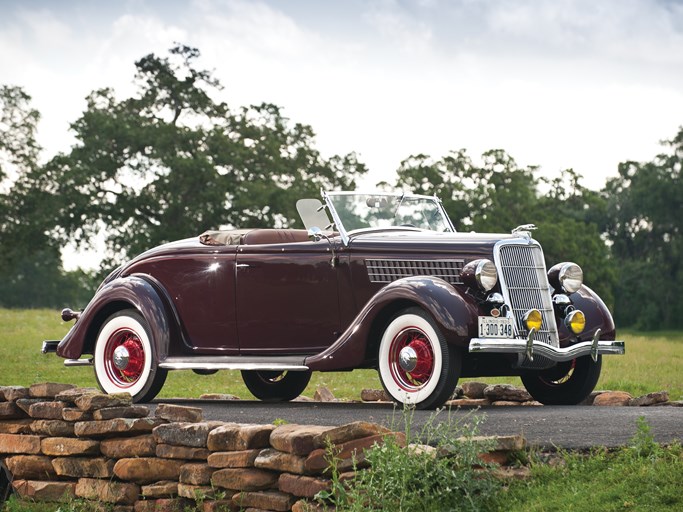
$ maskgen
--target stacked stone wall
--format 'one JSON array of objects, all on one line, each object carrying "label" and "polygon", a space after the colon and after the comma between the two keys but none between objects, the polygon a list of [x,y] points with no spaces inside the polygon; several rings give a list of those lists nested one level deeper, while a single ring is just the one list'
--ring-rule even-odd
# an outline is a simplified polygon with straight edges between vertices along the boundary
[{"label": "stacked stone wall", "polygon": [[[338,427],[286,424],[281,426],[211,421],[202,421],[201,409],[167,404],[159,404],[151,417],[149,407],[132,404],[130,395],[104,395],[94,389],[47,383],[29,387],[0,387],[0,461],[6,469],[13,492],[22,499],[55,502],[79,499],[108,504],[110,510],[144,512],[194,509],[205,510],[289,511],[316,510],[313,498],[319,491],[331,489],[331,481],[327,476],[326,445],[333,444],[343,480],[364,468],[364,450],[390,436],[401,445],[406,445],[405,436],[376,424],[357,422]],[[491,460],[504,461],[508,451],[524,448],[524,439],[500,440],[490,453]]]}]

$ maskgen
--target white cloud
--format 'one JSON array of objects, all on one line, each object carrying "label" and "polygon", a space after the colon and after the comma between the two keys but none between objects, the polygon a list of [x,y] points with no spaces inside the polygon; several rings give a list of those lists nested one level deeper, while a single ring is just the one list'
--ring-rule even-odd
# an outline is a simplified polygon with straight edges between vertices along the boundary
[{"label": "white cloud", "polygon": [[20,83],[34,96],[36,106],[43,114],[40,137],[49,154],[69,148],[68,123],[77,119],[85,105],[84,97],[96,87],[113,86],[121,97],[133,94],[134,61],[151,52],[163,53],[176,41],[199,47],[203,55],[200,65],[214,70],[225,86],[224,98],[232,107],[265,101],[281,105],[292,120],[311,124],[318,134],[318,146],[327,155],[357,150],[373,171],[372,180],[391,179],[400,160],[417,151],[440,157],[451,149],[468,148],[472,156],[492,147],[506,148],[521,164],[538,164],[549,174],[570,166],[587,176],[587,184],[598,188],[623,159],[649,160],[659,150],[658,141],[672,136],[683,121],[683,9],[680,3],[650,0],[564,1],[415,1],[347,2],[330,14],[314,2],[292,2],[229,0],[201,0],[167,3],[150,0],[117,6],[98,17],[71,4],[69,13],[45,3],[39,10],[17,5],[8,21],[0,22],[0,49],[6,63],[0,70],[0,83]]}]

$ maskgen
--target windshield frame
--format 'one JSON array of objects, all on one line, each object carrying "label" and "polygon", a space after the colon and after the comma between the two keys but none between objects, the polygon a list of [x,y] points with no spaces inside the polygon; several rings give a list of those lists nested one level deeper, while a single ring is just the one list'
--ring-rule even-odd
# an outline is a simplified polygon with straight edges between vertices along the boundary
[{"label": "windshield frame", "polygon": [[441,201],[437,196],[431,196],[407,193],[377,192],[352,191],[338,192],[331,192],[321,191],[326,206],[332,217],[334,225],[340,234],[344,245],[348,245],[351,238],[354,235],[371,232],[399,230],[402,231],[427,231],[420,228],[404,226],[360,228],[361,229],[347,230],[342,221],[335,207],[333,200],[334,196],[348,196],[352,195],[363,196],[370,196],[374,197],[383,196],[397,198],[401,203],[406,199],[419,199],[426,200],[435,204],[441,215],[442,219],[451,232],[455,233],[456,231],[454,226],[445,210]]}]

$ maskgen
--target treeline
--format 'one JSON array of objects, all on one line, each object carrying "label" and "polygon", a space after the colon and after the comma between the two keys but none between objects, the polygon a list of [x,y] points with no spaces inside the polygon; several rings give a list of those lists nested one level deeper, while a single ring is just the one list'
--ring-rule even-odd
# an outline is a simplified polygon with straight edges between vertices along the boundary
[{"label": "treeline", "polygon": [[[318,197],[320,189],[353,189],[367,170],[354,153],[325,158],[315,149],[313,128],[284,118],[280,107],[268,103],[236,108],[216,99],[222,86],[210,72],[196,67],[199,50],[178,44],[166,56],[148,55],[136,62],[136,94],[120,101],[111,89],[96,90],[87,97],[87,110],[70,126],[78,141],[71,149],[42,163],[35,135],[40,113],[31,107],[29,95],[19,87],[0,86],[0,307],[44,307],[83,306],[103,275],[125,259],[158,244],[223,226],[246,227],[301,227],[294,206],[299,197]],[[583,266],[586,283],[595,289],[613,309],[619,325],[647,329],[683,328],[681,255],[683,127],[672,141],[665,142],[666,149],[649,162],[624,162],[602,190],[594,191],[581,186],[580,175],[569,168],[553,179],[543,178],[535,167],[521,167],[504,150],[490,150],[475,161],[462,149],[439,158],[413,154],[401,163],[394,182],[377,184],[384,189],[404,188],[441,197],[458,230],[508,232],[519,224],[534,223],[540,228],[533,235],[542,243],[548,264],[571,260]],[[100,250],[103,261],[100,272],[64,271],[60,250],[68,244],[78,249]]]}]

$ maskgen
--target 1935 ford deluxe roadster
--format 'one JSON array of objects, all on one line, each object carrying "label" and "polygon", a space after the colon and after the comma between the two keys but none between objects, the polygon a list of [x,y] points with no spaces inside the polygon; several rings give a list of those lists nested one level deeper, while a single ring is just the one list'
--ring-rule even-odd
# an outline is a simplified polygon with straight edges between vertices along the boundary
[{"label": "1935 ford deluxe roadster", "polygon": [[342,371],[360,368],[376,368],[385,389],[394,400],[421,408],[437,408],[452,396],[459,377],[519,375],[530,394],[544,404],[577,404],[590,394],[599,379],[602,354],[623,354],[624,342],[615,341],[615,326],[606,305],[584,284],[582,268],[573,263],[559,263],[546,272],[542,249],[529,233],[533,226],[521,226],[509,234],[456,233],[438,198],[418,195],[343,193],[323,193],[322,201],[307,198],[296,203],[306,230],[260,229],[207,232],[198,237],[162,245],[139,256],[108,275],[82,313],[64,310],[61,317],[77,321],[63,340],[44,342],[42,352],[54,352],[65,359],[66,366],[93,364],[98,383],[106,393],[129,391],[136,401],[150,401],[161,390],[169,370],[191,369],[200,374],[223,370],[240,370],[246,386],[258,399],[274,401],[292,400],[305,389],[313,371]]}]

